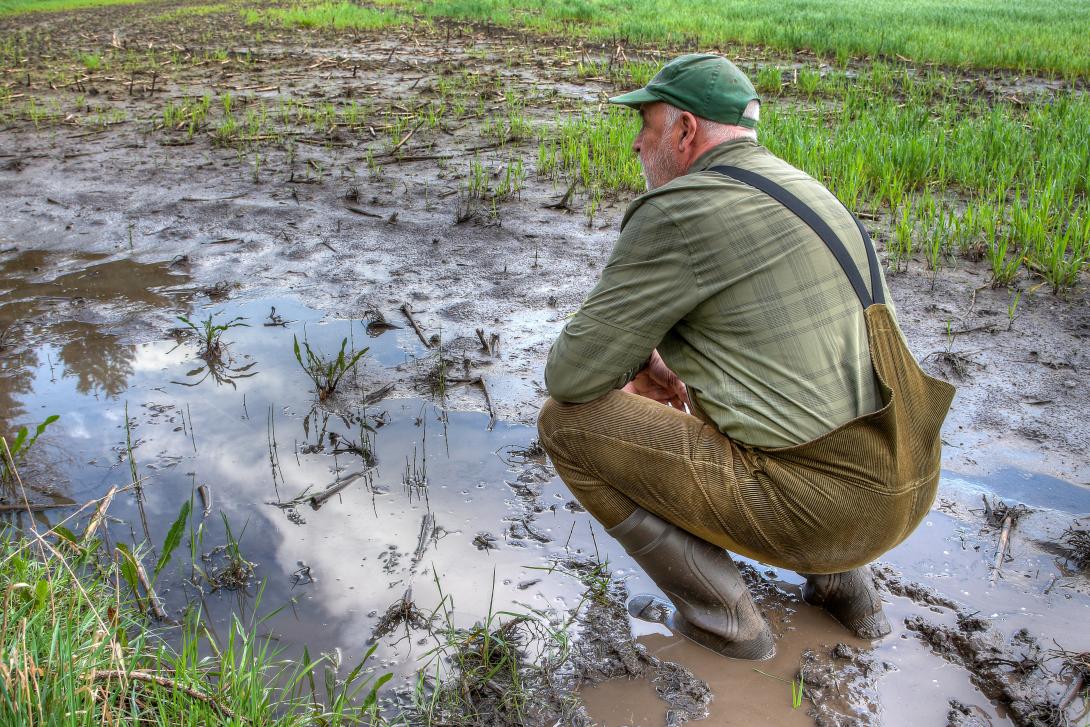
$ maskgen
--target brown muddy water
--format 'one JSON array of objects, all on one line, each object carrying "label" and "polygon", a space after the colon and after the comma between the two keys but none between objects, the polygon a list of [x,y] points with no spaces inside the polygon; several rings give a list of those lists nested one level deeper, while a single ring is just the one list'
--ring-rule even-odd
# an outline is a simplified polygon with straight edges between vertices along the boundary
[{"label": "brown muddy water", "polygon": [[[185,500],[193,499],[205,566],[215,568],[217,548],[227,543],[225,520],[255,572],[250,585],[239,590],[194,587],[184,555],[159,580],[169,615],[199,606],[212,628],[227,629],[233,614],[271,614],[260,626],[289,654],[338,653],[349,670],[365,651],[384,612],[407,593],[427,613],[448,598],[455,622],[467,626],[496,611],[537,611],[556,623],[577,606],[584,588],[572,578],[541,568],[575,553],[609,561],[609,572],[632,592],[658,592],[623,551],[590,520],[544,462],[520,455],[535,439],[533,428],[499,421],[490,430],[486,413],[446,411],[438,391],[412,398],[382,399],[390,380],[433,381],[437,359],[407,327],[384,330],[317,311],[290,297],[227,300],[228,291],[199,289],[176,261],[141,262],[118,256],[14,251],[0,256],[0,431],[61,415],[35,448],[23,472],[33,503],[62,505],[33,515],[46,528],[81,504],[131,480],[125,414],[144,500],[127,491],[111,508],[110,539],[155,549]],[[1090,490],[1051,478],[1005,469],[982,480],[946,472],[937,506],[910,539],[885,557],[880,577],[894,634],[872,645],[853,638],[825,614],[800,602],[798,575],[750,563],[758,597],[779,638],[775,659],[758,664],[723,660],[655,626],[632,621],[633,634],[649,655],[687,668],[711,690],[707,723],[719,725],[863,724],[913,725],[1031,723],[1007,710],[1013,687],[993,679],[983,662],[1015,658],[1015,636],[1024,628],[1040,642],[1041,674],[1052,674],[1031,689],[1038,699],[1058,701],[1065,686],[1049,647],[1090,652],[1086,579],[1069,568],[1054,544],[1076,516],[1090,512]],[[657,687],[643,677],[590,683],[581,692],[591,719],[602,725],[680,724]],[[322,407],[293,355],[293,337],[329,355],[347,338],[349,350],[370,349],[337,396]],[[380,638],[372,670],[396,672],[395,691],[410,689],[417,671],[430,666],[435,641],[425,630],[402,627]],[[1018,521],[1000,574],[992,574],[999,531],[982,519],[982,496],[1026,503],[1033,510]],[[248,324],[225,331],[226,361],[210,373],[193,338],[181,334],[178,316]],[[793,709],[791,684],[802,671],[807,697]],[[340,492],[315,508],[307,498],[344,482]],[[968,642],[983,635],[995,641],[995,651],[983,655]],[[954,722],[951,700],[977,722]],[[11,511],[4,516],[25,527],[27,514]]]}]

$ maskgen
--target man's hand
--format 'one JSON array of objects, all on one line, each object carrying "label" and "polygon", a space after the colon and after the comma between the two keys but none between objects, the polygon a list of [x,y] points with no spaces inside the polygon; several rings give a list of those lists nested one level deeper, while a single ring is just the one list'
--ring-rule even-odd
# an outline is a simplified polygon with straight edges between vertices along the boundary
[{"label": "man's hand", "polygon": [[659,355],[657,349],[652,351],[648,366],[639,372],[634,379],[624,386],[622,390],[652,399],[660,403],[669,405],[681,411],[686,411],[687,393],[685,385],[672,370],[667,367]]}]

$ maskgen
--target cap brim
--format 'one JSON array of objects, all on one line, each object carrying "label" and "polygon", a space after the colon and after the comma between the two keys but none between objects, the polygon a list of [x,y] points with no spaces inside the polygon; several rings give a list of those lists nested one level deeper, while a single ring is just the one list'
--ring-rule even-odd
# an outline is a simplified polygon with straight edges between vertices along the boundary
[{"label": "cap brim", "polygon": [[643,88],[615,97],[609,98],[607,102],[614,104],[625,105],[631,107],[636,108],[646,103],[656,102],[661,100],[660,98],[645,88]]}]

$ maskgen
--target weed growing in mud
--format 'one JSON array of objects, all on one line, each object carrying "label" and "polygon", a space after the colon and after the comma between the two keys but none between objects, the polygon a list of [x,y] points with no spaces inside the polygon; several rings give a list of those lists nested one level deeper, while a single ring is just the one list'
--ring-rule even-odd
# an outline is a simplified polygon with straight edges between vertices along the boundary
[{"label": "weed growing in mud", "polygon": [[610,107],[602,113],[586,114],[564,118],[558,121],[554,135],[542,139],[538,149],[538,162],[537,171],[539,175],[555,179],[564,176],[579,180],[587,190],[596,188],[606,191],[620,191],[643,192],[646,186],[639,160],[631,151],[631,144],[639,127],[639,117],[629,110]]},{"label": "weed growing in mud", "polygon": [[496,145],[501,147],[510,142],[517,142],[531,137],[533,133],[532,127],[525,113],[525,101],[517,96],[511,91],[506,91],[505,100],[502,117],[487,120],[481,129],[481,133],[484,138],[490,140]]},{"label": "weed growing in mud", "polygon": [[526,174],[521,160],[516,159],[506,165],[502,174],[500,182],[496,189],[495,194],[495,199],[506,199],[512,197],[520,197],[524,182],[526,178]]},{"label": "weed growing in mud", "polygon": [[476,157],[470,162],[466,185],[466,194],[471,199],[484,199],[488,193],[487,173],[481,161]]},{"label": "weed growing in mud", "polygon": [[812,97],[817,93],[822,81],[820,72],[814,68],[805,67],[798,70],[794,80],[794,83],[799,92],[808,98]]},{"label": "weed growing in mud", "polygon": [[258,372],[249,372],[258,363],[254,361],[239,367],[231,367],[227,351],[227,344],[222,341],[222,334],[232,328],[249,326],[243,322],[245,317],[237,317],[225,323],[215,323],[215,314],[211,314],[198,325],[185,316],[178,317],[198,338],[199,345],[198,356],[205,364],[186,373],[190,377],[201,376],[195,381],[178,381],[172,382],[191,387],[197,386],[210,376],[217,384],[229,384],[233,387],[237,386],[234,380],[254,376]]},{"label": "weed growing in mud", "polygon": [[1020,290],[1013,294],[1007,306],[1008,320],[1008,331],[1012,330],[1015,321],[1018,315],[1019,304],[1023,294]]},{"label": "weed growing in mud", "polygon": [[433,576],[441,599],[436,611],[440,625],[431,632],[437,646],[427,653],[435,665],[435,684],[426,685],[424,669],[413,696],[412,713],[427,724],[480,725],[522,725],[536,723],[535,715],[547,710],[546,706],[535,702],[535,694],[548,685],[554,673],[566,659],[570,648],[566,631],[554,624],[541,612],[520,613],[495,610],[491,597],[485,618],[468,628],[457,627],[454,620],[453,599],[444,593],[438,578]]},{"label": "weed growing in mud", "polygon": [[82,54],[79,57],[80,62],[88,72],[92,73],[101,69],[103,65],[104,61],[101,55],[90,53]]},{"label": "weed growing in mud", "polygon": [[992,272],[992,287],[1004,287],[1010,285],[1014,280],[1024,261],[1024,255],[1016,254],[1008,256],[1008,249],[1011,245],[1011,238],[1007,235],[998,233],[998,223],[993,217],[985,218],[983,223],[986,249]]},{"label": "weed growing in mud", "polygon": [[416,448],[414,444],[411,461],[407,454],[405,469],[402,480],[410,499],[415,495],[419,500],[422,494],[427,501],[428,493],[428,485],[426,451],[422,451],[418,461]]},{"label": "weed growing in mud", "polygon": [[27,454],[48,426],[59,419],[59,415],[50,415],[42,422],[36,426],[32,436],[28,427],[24,426],[19,429],[10,443],[4,437],[0,437],[0,444],[4,448],[0,455],[0,485],[8,486],[14,484],[17,480],[17,467],[25,458]]},{"label": "weed growing in mud", "polygon": [[790,695],[792,709],[798,710],[802,705],[802,702],[805,695],[805,684],[804,675],[801,669],[798,673],[797,677],[790,680],[790,681],[760,669],[754,668],[753,671],[764,676],[789,685],[791,690]]},{"label": "weed growing in mud", "polygon": [[327,359],[319,352],[315,354],[305,337],[301,348],[297,337],[293,336],[294,355],[297,361],[313,382],[319,402],[323,402],[333,395],[344,374],[350,369],[369,351],[368,346],[346,357],[345,353],[348,337],[343,338],[337,357]]},{"label": "weed growing in mud", "polygon": [[255,564],[243,557],[239,545],[240,540],[235,537],[225,513],[221,512],[227,542],[202,555],[202,560],[206,563],[205,578],[213,591],[221,589],[232,590],[243,590],[248,587],[254,575]]},{"label": "weed growing in mud", "polygon": [[792,680],[791,684],[792,704],[792,708],[798,710],[801,706],[804,693],[804,675],[800,672],[797,680]]},{"label": "weed growing in mud", "polygon": [[217,314],[211,314],[198,325],[185,316],[179,316],[178,320],[185,324],[198,338],[200,348],[199,349],[198,356],[207,362],[222,361],[226,351],[226,345],[222,340],[222,334],[233,328],[240,327],[248,327],[244,317],[237,317],[225,323],[216,323],[214,319]]}]

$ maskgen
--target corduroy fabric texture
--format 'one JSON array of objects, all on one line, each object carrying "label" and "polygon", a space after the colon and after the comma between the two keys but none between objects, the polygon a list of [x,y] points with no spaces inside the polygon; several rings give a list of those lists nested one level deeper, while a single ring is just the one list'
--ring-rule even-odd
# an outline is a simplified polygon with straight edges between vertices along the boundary
[{"label": "corduroy fabric texture", "polygon": [[777,448],[752,448],[733,441],[700,419],[632,394],[617,390],[586,404],[564,404],[548,399],[539,418],[539,434],[562,479],[591,514],[609,528],[619,523],[639,506],[712,543],[764,563],[812,574],[838,573],[865,565],[904,540],[928,511],[938,488],[941,447],[939,430],[954,396],[953,386],[926,375],[910,353],[888,308],[876,303],[865,310],[871,360],[881,388],[882,407],[801,445]]}]

